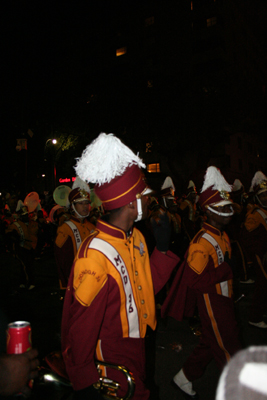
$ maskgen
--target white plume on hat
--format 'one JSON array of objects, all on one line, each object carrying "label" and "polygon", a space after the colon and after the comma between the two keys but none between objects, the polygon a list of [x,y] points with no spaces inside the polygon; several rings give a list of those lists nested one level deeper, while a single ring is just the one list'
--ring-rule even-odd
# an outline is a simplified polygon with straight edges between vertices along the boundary
[{"label": "white plume on hat", "polygon": [[122,143],[121,140],[116,137],[112,134],[100,133],[98,137],[90,144],[84,150],[81,157],[77,159],[77,163],[74,168],[78,176],[83,180],[87,182],[97,183],[99,185],[110,182],[114,178],[123,174],[127,167],[136,164],[141,168],[145,168],[146,166],[139,157],[140,156],[134,154],[131,149]]},{"label": "white plume on hat", "polygon": [[234,183],[233,184],[232,189],[233,191],[237,191],[243,188],[244,187],[243,185],[239,179],[235,179]]},{"label": "white plume on hat", "polygon": [[172,179],[170,176],[167,176],[164,181],[164,184],[163,182],[161,189],[163,189],[161,190],[166,189],[171,187],[173,190],[174,191],[175,191],[175,187]]},{"label": "white plume on hat", "polygon": [[16,208],[15,212],[16,211],[17,212],[21,210],[24,206],[25,208],[25,205],[22,200],[18,200]]},{"label": "white plume on hat", "polygon": [[191,180],[190,179],[187,189],[194,188],[195,188],[195,185],[193,181]]},{"label": "white plume on hat", "polygon": [[209,166],[211,167],[208,167],[205,176],[203,186],[201,190],[201,194],[202,193],[210,187],[215,190],[222,191],[230,192],[233,190],[232,189],[231,185],[227,183],[227,182],[221,173],[219,169],[213,166]]},{"label": "white plume on hat", "polygon": [[72,190],[77,188],[82,190],[86,190],[85,191],[90,193],[90,189],[89,185],[78,176],[77,176],[72,186]]},{"label": "white plume on hat", "polygon": [[254,176],[252,180],[250,190],[248,191],[252,192],[254,189],[254,187],[260,184],[265,181],[267,181],[267,177],[264,175],[262,171],[257,171]]}]

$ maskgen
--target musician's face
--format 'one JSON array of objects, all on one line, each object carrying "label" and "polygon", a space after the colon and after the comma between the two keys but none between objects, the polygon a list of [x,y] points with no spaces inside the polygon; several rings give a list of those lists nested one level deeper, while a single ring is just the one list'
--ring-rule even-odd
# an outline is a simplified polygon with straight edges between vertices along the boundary
[{"label": "musician's face", "polygon": [[261,204],[264,208],[267,208],[267,191],[263,192],[258,195],[258,198]]},{"label": "musician's face", "polygon": [[85,201],[77,202],[75,204],[75,208],[80,215],[83,216],[87,216],[89,212],[91,207],[90,205],[90,201],[84,200]]}]

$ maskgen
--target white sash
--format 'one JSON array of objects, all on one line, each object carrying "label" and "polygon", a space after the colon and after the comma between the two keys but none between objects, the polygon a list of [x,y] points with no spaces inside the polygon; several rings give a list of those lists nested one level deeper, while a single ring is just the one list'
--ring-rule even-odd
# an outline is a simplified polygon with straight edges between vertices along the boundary
[{"label": "white sash", "polygon": [[264,220],[267,226],[267,218],[266,214],[261,210],[259,209],[255,210],[259,213]]},{"label": "white sash", "polygon": [[22,247],[24,247],[25,239],[24,231],[23,230],[21,226],[18,222],[14,222],[14,223],[19,230],[20,236],[20,241],[19,245]]},{"label": "white sash", "polygon": [[[220,265],[223,261],[224,263],[224,255],[221,248],[218,243],[214,237],[207,233],[205,233],[201,236],[204,238],[210,243],[212,244],[217,254],[218,260],[218,265]],[[220,282],[221,291],[223,296],[229,297],[228,281],[222,281],[224,282]]]},{"label": "white sash", "polygon": [[105,241],[101,239],[97,238],[93,238],[88,247],[88,248],[97,250],[104,254],[106,258],[110,261],[119,273],[121,277],[122,282],[125,295],[126,306],[126,310],[129,327],[129,337],[136,338],[140,338],[139,321],[137,307],[135,301],[131,284],[126,266],[120,255],[116,249],[112,245]]},{"label": "white sash", "polygon": [[82,240],[78,229],[76,225],[71,221],[66,221],[65,223],[70,227],[73,233],[76,245],[76,252],[77,252],[82,242]]}]

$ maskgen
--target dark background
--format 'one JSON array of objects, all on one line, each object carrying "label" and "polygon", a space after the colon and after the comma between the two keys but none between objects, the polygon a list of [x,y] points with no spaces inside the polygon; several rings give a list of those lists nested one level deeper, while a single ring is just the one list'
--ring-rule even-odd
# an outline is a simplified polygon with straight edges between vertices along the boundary
[{"label": "dark background", "polygon": [[[0,7],[2,37],[1,141],[0,160],[2,189],[15,185],[25,192],[54,190],[53,167],[56,163],[57,177],[73,176],[73,165],[86,145],[102,131],[115,133],[137,152],[148,162],[160,162],[168,167],[165,172],[172,171],[178,184],[183,186],[190,177],[202,176],[218,145],[232,133],[242,131],[253,135],[255,141],[265,139],[267,125],[265,88],[267,80],[266,59],[266,28],[267,7],[265,1],[213,0],[185,1],[88,1],[79,3],[18,1],[3,2]],[[18,138],[27,138],[28,150],[15,151]],[[127,53],[116,58],[116,49],[127,47]],[[58,144],[54,147],[48,139],[58,138]],[[41,180],[43,172],[47,175],[45,183]],[[146,143],[152,143],[149,153]],[[28,134],[29,128],[34,136]]]}]

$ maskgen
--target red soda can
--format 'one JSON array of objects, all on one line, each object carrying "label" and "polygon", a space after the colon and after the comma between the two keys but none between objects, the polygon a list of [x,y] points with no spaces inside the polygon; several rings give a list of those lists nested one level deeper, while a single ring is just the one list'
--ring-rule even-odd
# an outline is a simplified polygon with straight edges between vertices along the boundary
[{"label": "red soda can", "polygon": [[32,347],[31,330],[31,326],[29,322],[25,321],[16,321],[8,324],[7,335],[7,354],[20,354],[25,352],[31,349]]}]

